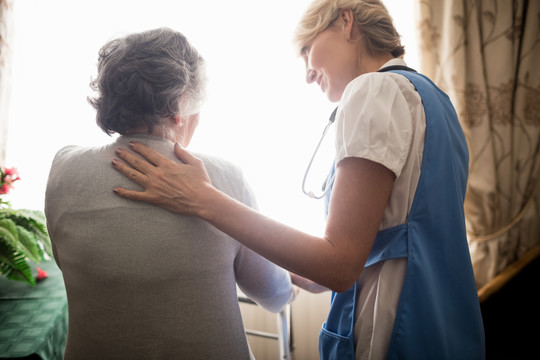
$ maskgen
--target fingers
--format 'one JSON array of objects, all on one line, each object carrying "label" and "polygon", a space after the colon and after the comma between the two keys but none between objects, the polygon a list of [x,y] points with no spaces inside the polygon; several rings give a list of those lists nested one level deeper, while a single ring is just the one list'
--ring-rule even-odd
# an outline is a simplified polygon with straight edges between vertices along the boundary
[{"label": "fingers", "polygon": [[[162,161],[167,159],[163,155],[149,147],[140,143],[134,142],[130,142],[129,147],[135,152],[142,156],[152,164],[158,167]],[[138,157],[133,157],[134,161]],[[134,164],[129,163],[133,166]]]},{"label": "fingers", "polygon": [[116,187],[112,189],[115,193],[121,197],[132,200],[138,201],[142,201],[146,200],[147,196],[142,192],[132,190],[128,190],[123,188],[117,187]]},{"label": "fingers", "polygon": [[[148,181],[148,179],[146,175],[114,158],[112,161],[112,166],[118,171],[139,185],[145,188]],[[116,153],[123,159],[125,159],[127,151],[121,151],[120,153]]]},{"label": "fingers", "polygon": [[200,162],[200,159],[193,155],[188,151],[183,148],[182,146],[177,143],[175,143],[174,148],[175,155],[176,155],[178,159],[179,159],[186,164],[195,164]]},{"label": "fingers", "polygon": [[[136,169],[144,174],[147,174],[152,171],[155,166],[154,163],[149,163],[146,159],[136,155],[124,149],[120,148],[115,152],[117,156]],[[123,173],[127,176],[129,174]],[[141,151],[140,147],[137,148]],[[138,145],[145,146],[140,144]],[[145,151],[143,148],[143,152]]]}]

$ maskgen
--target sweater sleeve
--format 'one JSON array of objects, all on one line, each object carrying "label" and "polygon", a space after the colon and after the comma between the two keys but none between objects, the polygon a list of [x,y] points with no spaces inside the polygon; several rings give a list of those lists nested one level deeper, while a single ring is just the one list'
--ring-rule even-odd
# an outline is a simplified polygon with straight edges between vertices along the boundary
[{"label": "sweater sleeve", "polygon": [[[273,312],[278,312],[288,303],[294,299],[295,295],[294,289],[288,272],[238,242],[238,250],[234,262],[234,267],[236,282],[241,291],[247,296],[267,310]],[[256,199],[241,169],[237,166],[220,158],[204,156],[205,163],[214,186],[246,205],[257,210]]]},{"label": "sweater sleeve", "polygon": [[285,305],[294,300],[295,296],[290,277],[288,272],[267,260],[246,247],[242,246],[236,259],[235,267],[237,283],[241,291],[247,296],[265,309],[272,312],[279,312]]},{"label": "sweater sleeve", "polygon": [[[235,273],[238,286],[243,293],[265,309],[272,312],[279,312],[285,305],[294,300],[295,294],[288,271],[285,270],[254,252],[242,244],[235,260]],[[243,203],[257,210],[256,198],[244,178],[244,196]]]}]

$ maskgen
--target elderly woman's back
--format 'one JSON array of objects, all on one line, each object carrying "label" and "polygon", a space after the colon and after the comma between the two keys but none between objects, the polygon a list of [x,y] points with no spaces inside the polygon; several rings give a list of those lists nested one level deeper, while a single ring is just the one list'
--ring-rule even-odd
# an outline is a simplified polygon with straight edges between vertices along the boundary
[{"label": "elderly woman's back", "polygon": [[[183,217],[149,205],[119,198],[111,192],[114,186],[130,187],[130,182],[111,167],[117,148],[126,148],[131,141],[143,142],[170,159],[176,159],[173,153],[173,142],[188,143],[198,122],[198,110],[204,86],[203,60],[182,35],[169,29],[158,29],[111,41],[100,52],[99,74],[93,85],[100,95],[89,102],[96,108],[98,125],[107,133],[120,133],[120,137],[109,145],[91,148],[68,146],[58,152],[53,162],[46,191],[45,212],[56,261],[62,270],[68,296],[69,326],[65,359],[248,359],[249,353],[237,299],[236,284],[246,294],[270,311],[277,311],[294,297],[289,274],[285,271],[244,247],[206,222],[195,218]],[[213,184],[249,207],[255,204],[240,171],[225,161],[202,155]]]},{"label": "elderly woman's back", "polygon": [[[69,300],[69,329],[66,359],[148,358],[189,359],[237,359],[250,358],[236,295],[236,280],[243,290],[270,310],[277,311],[291,299],[291,284],[287,273],[249,250],[202,220],[177,215],[149,205],[122,199],[111,194],[112,186],[130,186],[127,180],[109,166],[116,147],[127,147],[129,141],[135,140],[145,143],[173,159],[172,145],[169,141],[143,135],[131,137],[121,137],[110,145],[99,148],[66,147],[57,154],[51,170],[46,196],[46,214],[56,259],[63,273]],[[221,161],[203,157],[214,184],[249,205],[253,200],[239,171]]]}]

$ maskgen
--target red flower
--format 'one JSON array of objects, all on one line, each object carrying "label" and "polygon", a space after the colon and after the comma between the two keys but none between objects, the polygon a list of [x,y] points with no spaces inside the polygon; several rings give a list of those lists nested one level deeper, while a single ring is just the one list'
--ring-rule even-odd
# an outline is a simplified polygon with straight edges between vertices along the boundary
[{"label": "red flower", "polygon": [[13,167],[11,168],[0,168],[0,195],[9,193],[9,192],[13,185],[13,182],[20,180],[17,169]]},{"label": "red flower", "polygon": [[48,273],[38,267],[36,267],[37,273],[37,281],[41,281],[47,278],[49,275]]},{"label": "red flower", "polygon": [[12,180],[13,181],[21,179],[19,177],[18,170],[14,167],[10,168],[5,168],[4,171],[6,176],[10,176]]}]

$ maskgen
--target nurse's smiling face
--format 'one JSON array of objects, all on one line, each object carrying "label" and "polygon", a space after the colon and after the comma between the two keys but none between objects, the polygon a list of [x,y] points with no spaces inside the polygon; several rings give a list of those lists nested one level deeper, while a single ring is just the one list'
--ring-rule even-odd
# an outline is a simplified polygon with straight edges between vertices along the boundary
[{"label": "nurse's smiling face", "polygon": [[309,83],[317,83],[330,101],[335,102],[339,101],[347,84],[362,73],[359,66],[361,63],[361,51],[359,48],[361,41],[352,41],[353,25],[353,18],[352,11],[348,10],[342,10],[338,18],[325,30],[321,32],[309,43],[302,50],[302,56],[306,64],[306,81]]}]

